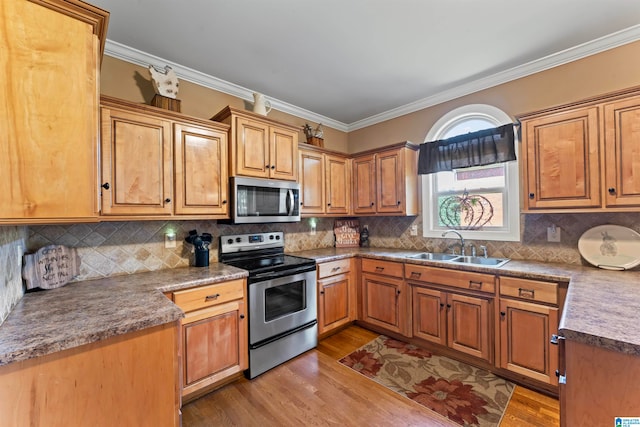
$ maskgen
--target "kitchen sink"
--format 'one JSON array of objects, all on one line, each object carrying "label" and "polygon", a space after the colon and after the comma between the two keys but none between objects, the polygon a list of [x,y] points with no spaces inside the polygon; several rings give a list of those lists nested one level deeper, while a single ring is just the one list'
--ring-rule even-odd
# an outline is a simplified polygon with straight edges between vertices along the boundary
[{"label": "kitchen sink", "polygon": [[469,264],[476,265],[483,265],[488,266],[499,267],[505,264],[511,260],[504,258],[498,258],[470,256],[458,256],[450,260],[452,262]]},{"label": "kitchen sink", "polygon": [[449,261],[459,257],[458,255],[442,253],[435,253],[426,252],[415,255],[408,256],[408,258],[419,259],[423,260],[444,261]]}]

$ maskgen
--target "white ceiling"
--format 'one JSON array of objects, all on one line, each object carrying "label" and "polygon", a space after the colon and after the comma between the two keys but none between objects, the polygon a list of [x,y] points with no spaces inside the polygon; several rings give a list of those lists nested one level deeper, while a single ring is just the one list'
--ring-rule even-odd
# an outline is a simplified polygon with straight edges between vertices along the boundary
[{"label": "white ceiling", "polygon": [[106,54],[142,65],[173,66],[179,77],[250,100],[254,91],[264,93],[277,109],[342,130],[353,130],[630,42],[640,39],[640,0],[254,0],[88,0],[93,4],[111,12]]}]

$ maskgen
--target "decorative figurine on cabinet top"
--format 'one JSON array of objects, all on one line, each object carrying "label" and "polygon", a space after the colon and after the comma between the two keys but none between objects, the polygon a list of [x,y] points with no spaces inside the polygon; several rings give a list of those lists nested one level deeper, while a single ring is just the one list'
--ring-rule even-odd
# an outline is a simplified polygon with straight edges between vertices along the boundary
[{"label": "decorative figurine on cabinet top", "polygon": [[170,66],[166,65],[163,69],[156,67],[153,65],[149,65],[148,67],[153,85],[156,94],[152,100],[151,105],[173,111],[180,112],[180,102],[177,98],[179,83],[177,75]]}]

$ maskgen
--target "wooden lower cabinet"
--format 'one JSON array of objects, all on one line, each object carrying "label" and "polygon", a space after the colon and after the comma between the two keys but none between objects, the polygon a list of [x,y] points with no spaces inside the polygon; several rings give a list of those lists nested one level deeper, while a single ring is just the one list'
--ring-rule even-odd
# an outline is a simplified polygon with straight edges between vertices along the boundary
[{"label": "wooden lower cabinet", "polygon": [[557,334],[558,324],[558,308],[520,301],[501,299],[500,304],[500,367],[545,383],[557,386],[558,382],[555,372],[558,366],[558,351],[550,342],[551,334]]},{"label": "wooden lower cabinet", "polygon": [[499,285],[500,289],[499,318],[497,327],[499,338],[497,349],[499,356],[499,361],[496,366],[557,388],[558,382],[555,372],[558,367],[558,348],[550,343],[551,336],[558,333],[560,292],[561,287],[557,283],[508,277],[501,277]]},{"label": "wooden lower cabinet", "polygon": [[7,427],[38,426],[143,426],[176,427],[180,425],[179,407],[180,401],[178,376],[179,372],[178,347],[179,323],[177,321],[110,338],[66,350],[0,367],[0,403],[1,425]]},{"label": "wooden lower cabinet", "polygon": [[454,350],[480,358],[491,362],[491,330],[490,325],[492,301],[489,297],[484,297],[464,295],[418,286],[412,286],[413,300],[413,336],[419,338],[449,347]]},{"label": "wooden lower cabinet", "polygon": [[357,311],[356,299],[357,297],[357,291],[353,277],[352,258],[319,264],[318,268],[318,320],[319,326],[318,331],[319,335],[323,335],[340,327],[346,325],[355,320]]},{"label": "wooden lower cabinet", "polygon": [[182,367],[182,391],[183,401],[188,401],[198,397],[222,384],[231,377],[244,371],[248,366],[248,329],[246,313],[246,281],[241,279],[172,292],[167,295],[185,311],[185,317],[182,321],[181,345]]},{"label": "wooden lower cabinet", "polygon": [[410,296],[403,278],[403,265],[399,263],[369,259],[362,259],[361,301],[362,321],[410,337]]}]

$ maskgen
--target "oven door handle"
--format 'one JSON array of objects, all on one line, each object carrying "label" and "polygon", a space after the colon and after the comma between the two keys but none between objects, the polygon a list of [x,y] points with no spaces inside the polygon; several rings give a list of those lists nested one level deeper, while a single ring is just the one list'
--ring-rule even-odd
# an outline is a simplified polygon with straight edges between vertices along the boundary
[{"label": "oven door handle", "polygon": [[254,279],[261,278],[274,278],[288,276],[309,271],[313,271],[317,268],[315,264],[313,265],[309,265],[298,267],[276,272],[270,271],[254,274],[256,275],[249,277]]}]

